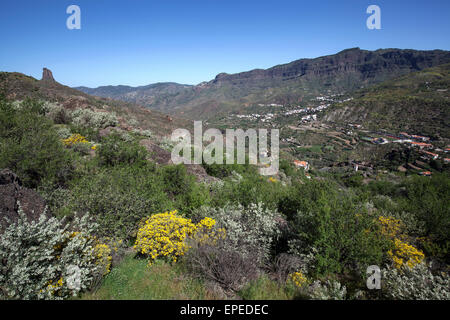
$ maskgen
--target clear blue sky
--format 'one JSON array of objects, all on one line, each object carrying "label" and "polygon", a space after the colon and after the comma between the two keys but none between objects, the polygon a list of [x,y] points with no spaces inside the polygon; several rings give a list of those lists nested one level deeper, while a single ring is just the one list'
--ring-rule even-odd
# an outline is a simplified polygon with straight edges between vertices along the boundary
[{"label": "clear blue sky", "polygon": [[[40,79],[43,66],[51,69],[57,81],[70,86],[84,85],[92,87],[112,84],[139,85],[167,81],[192,84],[213,79],[220,72],[234,73],[259,68],[266,68],[301,58],[310,58],[334,53],[350,47],[358,47],[371,50],[382,48],[450,49],[450,0],[417,1],[413,0],[275,0],[271,1],[221,0],[146,1],[142,0],[1,0],[0,5],[0,70],[21,72]],[[381,7],[382,30],[367,30],[366,25],[366,9],[371,3]],[[81,9],[81,30],[67,30],[66,25],[66,7],[76,3]]]}]

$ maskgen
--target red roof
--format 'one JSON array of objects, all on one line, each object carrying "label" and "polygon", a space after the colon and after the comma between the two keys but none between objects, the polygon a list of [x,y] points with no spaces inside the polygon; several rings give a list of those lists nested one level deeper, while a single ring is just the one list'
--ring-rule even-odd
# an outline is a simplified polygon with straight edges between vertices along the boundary
[{"label": "red roof", "polygon": [[410,142],[411,144],[419,146],[430,146],[430,147],[433,145],[426,143],[420,142],[416,142],[412,141],[414,142]]},{"label": "red roof", "polygon": [[296,166],[301,166],[305,167],[308,166],[308,162],[305,161],[295,160],[293,161]]},{"label": "red roof", "polygon": [[428,154],[433,156],[437,156],[439,155],[428,151],[422,151],[422,153]]}]

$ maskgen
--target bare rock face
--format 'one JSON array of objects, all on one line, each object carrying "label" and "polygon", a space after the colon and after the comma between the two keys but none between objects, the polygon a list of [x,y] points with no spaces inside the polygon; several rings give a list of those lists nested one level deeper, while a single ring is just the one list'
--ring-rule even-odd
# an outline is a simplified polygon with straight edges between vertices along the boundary
[{"label": "bare rock face", "polygon": [[4,218],[7,218],[11,223],[17,221],[18,217],[18,202],[20,202],[21,207],[29,220],[30,221],[37,220],[42,212],[44,211],[45,206],[45,202],[42,197],[33,190],[21,187],[23,186],[19,178],[9,169],[0,170],[0,224],[4,229],[10,223]]},{"label": "bare rock face", "polygon": [[48,81],[55,82],[55,78],[54,80],[52,73],[49,69],[45,68],[43,68],[42,80],[44,81]]}]

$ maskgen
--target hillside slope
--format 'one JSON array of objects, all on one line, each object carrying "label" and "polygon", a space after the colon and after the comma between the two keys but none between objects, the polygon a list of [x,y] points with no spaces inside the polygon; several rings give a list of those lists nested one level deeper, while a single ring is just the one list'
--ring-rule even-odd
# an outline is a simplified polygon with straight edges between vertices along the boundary
[{"label": "hillside slope", "polygon": [[170,134],[176,128],[190,128],[192,125],[190,121],[171,117],[167,115],[132,103],[106,98],[95,97],[56,82],[52,77],[50,79],[46,78],[46,73],[44,68],[43,79],[39,80],[32,77],[16,72],[0,72],[0,94],[4,94],[9,100],[22,100],[27,97],[40,99],[61,104],[65,108],[70,110],[81,109],[86,109],[97,110],[107,112],[114,112],[118,117],[121,126],[125,129],[131,128],[131,126],[150,130],[154,133],[160,136],[165,136]]},{"label": "hillside slope", "polygon": [[450,63],[418,72],[414,72],[396,79],[388,81],[360,91],[356,94],[354,100],[336,105],[329,109],[323,118],[323,121],[343,124],[348,123],[362,124],[366,129],[377,130],[384,129],[396,132],[403,131],[435,137],[450,138]]}]

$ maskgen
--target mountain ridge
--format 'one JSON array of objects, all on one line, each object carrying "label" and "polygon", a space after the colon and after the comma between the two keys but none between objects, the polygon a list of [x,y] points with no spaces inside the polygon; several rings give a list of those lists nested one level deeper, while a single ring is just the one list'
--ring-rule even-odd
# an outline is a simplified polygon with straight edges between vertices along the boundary
[{"label": "mountain ridge", "polygon": [[373,84],[388,80],[415,71],[419,71],[433,66],[450,62],[450,52],[443,50],[426,50],[398,49],[394,48],[371,51],[358,48],[349,48],[332,55],[328,55],[315,58],[300,59],[287,63],[277,65],[267,69],[258,69],[232,74],[221,72],[213,79],[194,86],[172,88],[172,90],[163,89],[149,93],[144,92],[140,89],[121,94],[90,91],[94,96],[98,94],[130,102],[138,103],[152,109],[193,119],[207,119],[222,113],[226,113],[251,103],[262,102],[287,103],[296,103],[309,96],[330,92],[348,92]]}]

